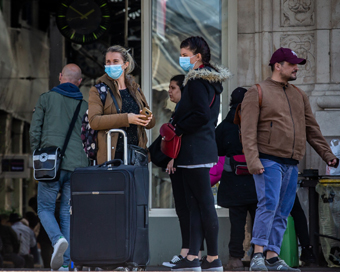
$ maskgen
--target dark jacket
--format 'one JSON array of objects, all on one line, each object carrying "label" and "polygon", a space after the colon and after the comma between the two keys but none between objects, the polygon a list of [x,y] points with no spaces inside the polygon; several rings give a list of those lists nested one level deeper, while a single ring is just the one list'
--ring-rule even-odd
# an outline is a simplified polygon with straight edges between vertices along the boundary
[{"label": "dark jacket", "polygon": [[[252,175],[247,175],[243,176],[237,175],[233,172],[229,172],[223,171],[218,191],[217,201],[218,205],[228,208],[231,207],[257,203],[257,199],[254,181]],[[230,109],[230,110],[227,116],[216,129],[216,141],[218,149],[218,155],[230,157],[234,155],[242,154],[242,146],[239,137],[238,125],[233,124],[233,120],[235,115],[236,105]]]},{"label": "dark jacket", "polygon": [[[208,67],[205,67],[200,69],[192,70],[186,75],[184,82],[184,86],[179,104],[174,116],[173,124],[175,124],[177,135],[182,135],[182,142],[180,151],[175,163],[177,165],[196,165],[201,164],[214,163],[218,161],[217,149],[215,139],[215,129],[219,112],[220,104],[220,94],[223,90],[222,86],[222,82],[227,79],[230,75],[227,69],[218,68],[218,72]],[[213,100],[212,106],[210,105]]]},{"label": "dark jacket", "polygon": [[2,241],[3,245],[3,247],[1,253],[4,254],[18,253],[20,248],[20,243],[17,236],[16,232],[12,229],[12,227],[5,225],[1,225],[0,223],[0,237]]},{"label": "dark jacket", "polygon": [[337,158],[332,152],[329,145],[323,136],[312,112],[308,97],[303,91],[299,91],[290,84],[285,84],[268,78],[260,83],[262,91],[262,104],[260,109],[258,91],[255,85],[248,89],[243,99],[241,115],[242,121],[242,141],[249,171],[252,173],[264,167],[259,158],[259,153],[270,155],[282,158],[291,158],[297,160],[301,160],[305,154],[306,146],[306,140],[326,163]]},{"label": "dark jacket", "polygon": [[[80,100],[75,98],[69,97],[61,94],[55,91],[49,91],[49,92],[41,94],[35,108],[32,118],[30,130],[30,143],[32,151],[40,147],[57,146],[62,149],[68,129],[77,106]],[[61,169],[71,171],[78,167],[84,167],[88,166],[88,159],[84,151],[80,135],[81,133],[81,129],[82,119],[88,107],[87,101],[82,101],[81,108],[70,138],[62,163]],[[61,88],[65,87],[65,84],[62,84],[57,87]],[[77,86],[74,85],[74,88],[78,89],[79,94],[81,94]]]}]

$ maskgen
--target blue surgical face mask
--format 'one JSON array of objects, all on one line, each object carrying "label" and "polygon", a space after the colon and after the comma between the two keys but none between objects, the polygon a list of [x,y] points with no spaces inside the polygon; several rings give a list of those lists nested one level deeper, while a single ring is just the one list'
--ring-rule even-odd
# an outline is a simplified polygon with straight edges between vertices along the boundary
[{"label": "blue surgical face mask", "polygon": [[121,76],[123,72],[122,65],[105,65],[105,71],[108,75],[110,77],[113,79],[117,79]]},{"label": "blue surgical face mask", "polygon": [[194,68],[195,65],[197,61],[194,64],[190,63],[190,59],[195,56],[197,55],[194,55],[190,57],[179,57],[179,63],[181,67],[184,71],[188,71]]}]

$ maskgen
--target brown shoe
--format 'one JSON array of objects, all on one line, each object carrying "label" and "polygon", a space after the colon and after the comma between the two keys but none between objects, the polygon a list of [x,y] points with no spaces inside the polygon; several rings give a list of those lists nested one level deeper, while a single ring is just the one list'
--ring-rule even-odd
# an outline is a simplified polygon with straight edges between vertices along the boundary
[{"label": "brown shoe", "polygon": [[227,271],[244,271],[245,268],[241,260],[241,258],[237,258],[230,256],[229,255],[229,259],[227,264],[225,268],[226,268]]}]

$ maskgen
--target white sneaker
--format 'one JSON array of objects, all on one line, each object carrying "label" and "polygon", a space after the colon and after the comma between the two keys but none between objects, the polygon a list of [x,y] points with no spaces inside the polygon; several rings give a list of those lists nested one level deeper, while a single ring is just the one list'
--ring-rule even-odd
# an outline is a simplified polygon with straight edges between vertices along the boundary
[{"label": "white sneaker", "polygon": [[[58,270],[63,264],[63,255],[67,249],[68,247],[68,243],[66,239],[62,237],[61,237],[53,247],[54,247],[54,249],[51,260],[50,265],[52,270]],[[67,269],[66,271],[68,271],[68,266]],[[64,271],[66,270],[61,270]]]},{"label": "white sneaker", "polygon": [[179,261],[183,259],[184,258],[180,255],[174,255],[170,262],[163,262],[162,266],[163,264],[163,266],[170,267],[170,268],[175,266]]},{"label": "white sneaker", "polygon": [[59,269],[55,270],[51,269],[51,271],[69,271],[69,267],[67,266],[68,267],[61,266]]}]

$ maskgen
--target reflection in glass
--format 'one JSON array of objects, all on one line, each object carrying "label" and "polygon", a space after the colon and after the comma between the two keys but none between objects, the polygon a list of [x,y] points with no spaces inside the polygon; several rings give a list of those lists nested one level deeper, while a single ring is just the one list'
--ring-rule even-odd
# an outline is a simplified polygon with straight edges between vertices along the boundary
[{"label": "reflection in glass", "polygon": [[[202,36],[210,46],[212,63],[221,64],[221,0],[152,0],[152,89],[153,102],[152,100],[153,113],[157,118],[157,123],[155,127],[152,131],[152,141],[159,135],[159,129],[162,124],[168,122],[174,109],[175,104],[170,101],[167,94],[170,78],[175,75],[180,74],[186,74],[179,65],[180,45],[181,41],[190,36]],[[153,165],[152,172],[152,208],[173,208],[174,204],[171,187],[171,182],[168,174],[161,169]]]}]

